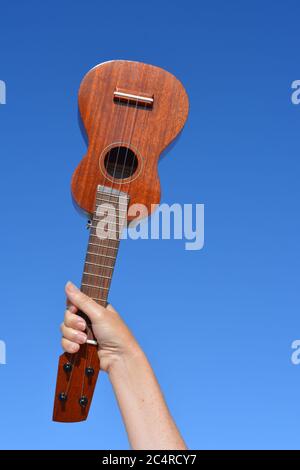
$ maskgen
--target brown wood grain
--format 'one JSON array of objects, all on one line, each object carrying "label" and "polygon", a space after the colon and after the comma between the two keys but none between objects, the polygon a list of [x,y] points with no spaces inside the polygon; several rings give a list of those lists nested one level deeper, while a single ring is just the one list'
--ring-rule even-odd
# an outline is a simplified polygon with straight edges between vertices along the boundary
[{"label": "brown wood grain", "polygon": [[[73,197],[78,206],[89,214],[93,214],[96,208],[98,184],[129,196],[125,207],[130,209],[135,204],[142,204],[147,207],[149,216],[160,200],[160,186],[157,169],[158,161],[161,154],[176,137],[183,127],[188,115],[188,97],[182,84],[173,75],[158,67],[136,62],[120,60],[103,63],[90,70],[81,83],[79,94],[79,111],[88,136],[88,151],[77,167],[72,177],[71,188]],[[59,361],[53,417],[54,421],[71,422],[86,420],[88,414],[100,367],[96,346],[85,344],[76,355],[62,354]],[[87,253],[81,290],[105,307],[112,274],[112,269],[117,252],[118,240],[112,240],[108,247],[106,241],[98,242],[97,254]],[[131,149],[138,158],[137,168],[133,175],[119,180],[107,174],[103,158],[111,148],[121,146]],[[142,105],[142,100],[127,100],[114,100],[114,90],[121,90],[135,95],[153,98],[153,106]],[[81,395],[87,396],[88,404],[83,408],[77,403]],[[91,378],[85,377],[86,365],[93,367],[94,374]],[[95,232],[92,227],[90,236],[88,251],[94,251],[90,246],[90,241],[96,243]],[[70,362],[72,366],[72,372],[65,372],[63,365]],[[67,401],[62,401],[57,398],[61,392],[67,393]],[[106,262],[105,267],[92,267],[93,264]],[[129,221],[135,214],[128,216]]]},{"label": "brown wood grain", "polygon": [[[115,209],[115,216],[109,217],[116,225],[116,229],[125,223],[123,212],[128,206],[128,194],[120,195],[118,190],[116,197],[109,192],[97,187],[95,206],[90,228],[89,238],[81,284],[81,291],[102,306],[106,307],[108,294],[120,241],[120,230],[115,233],[106,232],[107,238],[100,238],[97,232],[97,222],[102,219],[96,214],[99,206],[106,207],[108,203]],[[100,368],[97,345],[86,344],[82,346],[77,354],[62,354],[59,360],[54,405],[53,420],[63,422],[73,422],[82,421],[87,418]],[[95,340],[89,319],[84,313],[78,312],[85,320],[87,324],[87,336],[89,340]],[[85,407],[81,407],[79,401],[80,397],[86,397],[87,403]],[[93,376],[86,376],[86,368],[93,368]],[[63,366],[68,363],[72,366],[72,371],[66,371]],[[62,401],[58,398],[62,392],[67,396],[66,401]]]},{"label": "brown wood grain", "polygon": [[[149,215],[152,211],[151,204],[158,204],[160,200],[160,185],[158,177],[157,167],[159,156],[178,134],[185,123],[188,113],[188,97],[180,81],[171,74],[158,67],[141,63],[128,61],[112,61],[101,64],[93,69],[84,77],[79,90],[79,110],[88,136],[89,144],[87,153],[74,172],[71,185],[73,197],[78,205],[89,214],[93,212],[95,193],[98,184],[104,185],[127,192],[130,196],[130,205],[137,204],[144,204],[148,209]],[[117,145],[121,142],[126,144],[137,152],[139,161],[138,174],[122,183],[108,179],[103,170],[103,160],[106,148],[112,145]],[[113,102],[113,94],[116,88],[125,89],[149,96],[154,96],[153,108],[129,106]]]}]

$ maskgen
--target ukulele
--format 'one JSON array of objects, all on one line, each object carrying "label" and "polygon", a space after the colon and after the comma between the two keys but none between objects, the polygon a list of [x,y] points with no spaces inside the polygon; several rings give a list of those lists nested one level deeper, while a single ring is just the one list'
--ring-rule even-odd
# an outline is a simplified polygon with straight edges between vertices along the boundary
[{"label": "ukulele", "polygon": [[[81,291],[102,306],[106,306],[110,285],[118,250],[122,229],[139,214],[139,218],[150,215],[160,200],[160,185],[157,169],[158,161],[161,154],[180,132],[184,125],[188,114],[188,98],[182,83],[168,72],[158,67],[142,63],[122,60],[104,62],[90,70],[82,81],[79,92],[79,112],[88,137],[88,151],[74,172],[71,183],[72,196],[77,206],[87,214],[89,221],[89,237],[81,285]],[[63,353],[59,359],[53,417],[53,421],[68,422],[82,421],[87,418],[100,368],[99,358],[97,352],[98,346],[88,319],[82,312],[77,313],[87,321],[87,341],[75,354]]]}]

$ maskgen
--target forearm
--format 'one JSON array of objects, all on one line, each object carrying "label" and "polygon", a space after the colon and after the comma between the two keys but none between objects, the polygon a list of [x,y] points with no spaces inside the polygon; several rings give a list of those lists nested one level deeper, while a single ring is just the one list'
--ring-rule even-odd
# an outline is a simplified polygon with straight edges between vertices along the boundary
[{"label": "forearm", "polygon": [[109,375],[121,412],[127,432],[130,444],[133,449],[143,449],[147,450],[152,449],[158,450],[177,449],[186,449],[186,446],[171,416],[159,386],[152,369],[146,357],[138,346],[131,351],[114,362],[109,371]]},{"label": "forearm", "polygon": [[121,412],[132,449],[159,450],[186,449],[185,444],[170,414],[149,362],[120,316],[111,306],[103,307],[87,297],[70,282],[66,285],[66,291],[69,303],[61,329],[63,334],[62,344],[66,352],[73,353],[79,350],[80,346],[87,339],[79,340],[79,333],[83,333],[86,327],[81,317],[76,314],[78,310],[83,311],[90,319],[94,333],[100,346],[98,352],[100,360],[101,369],[108,372]]}]

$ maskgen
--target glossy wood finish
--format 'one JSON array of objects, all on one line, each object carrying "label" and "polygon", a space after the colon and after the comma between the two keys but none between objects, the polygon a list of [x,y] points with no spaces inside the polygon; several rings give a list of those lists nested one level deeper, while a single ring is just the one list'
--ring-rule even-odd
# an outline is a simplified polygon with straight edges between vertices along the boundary
[{"label": "glossy wood finish", "polygon": [[[125,222],[124,218],[128,205],[128,195],[117,192],[113,193],[107,191],[99,186],[96,193],[96,201],[90,229],[90,233],[81,284],[81,291],[103,306],[107,306],[107,299],[119,246],[121,230]],[[97,346],[89,344],[81,346],[79,352],[75,354],[62,354],[59,359],[54,405],[53,420],[63,422],[75,422],[85,420],[88,415],[97,379],[100,369]],[[106,231],[107,238],[99,238],[99,229],[101,222],[97,209],[101,206],[102,208],[109,207],[114,208],[114,214],[110,214],[104,219],[112,222],[107,229],[115,227],[116,231]],[[80,316],[84,317],[88,325],[87,332],[88,340],[95,340],[88,318],[83,313],[79,312]],[[87,403],[85,407],[80,406],[79,401],[80,397],[86,397]],[[62,392],[67,396],[66,401],[62,401],[58,398]],[[93,375],[86,376],[86,368],[93,369]],[[67,363],[71,365],[72,370],[66,371],[63,366]]]},{"label": "glossy wood finish", "polygon": [[[120,211],[126,215],[128,207],[132,208],[134,204],[142,204],[147,207],[148,216],[160,199],[160,187],[157,170],[159,156],[182,129],[188,115],[188,99],[182,84],[171,74],[158,67],[135,62],[123,61],[113,61],[101,64],[90,71],[83,80],[79,92],[79,109],[89,140],[88,151],[74,173],[71,185],[73,197],[79,207],[89,214],[94,214],[82,281],[81,290],[101,305],[106,305],[110,284],[119,243],[119,239],[101,240],[96,235],[95,226],[97,205],[106,201],[115,205],[123,192],[126,197],[125,209],[123,199],[115,214],[119,224]],[[88,414],[100,367],[96,346],[87,344],[82,346],[77,354],[61,354],[59,362],[53,417],[54,421],[71,422],[86,420]],[[104,159],[110,149],[121,146],[131,149],[139,160],[134,175],[121,179],[114,178],[106,172]],[[114,93],[117,89],[135,96],[154,98],[150,106],[141,99],[115,100]],[[85,376],[85,367],[92,367],[95,373],[90,377]],[[80,407],[78,400],[82,395],[87,398],[86,406]],[[65,363],[71,363],[72,371],[65,372],[64,367]],[[58,397],[63,391],[67,396],[67,401],[61,401]],[[90,326],[88,330],[89,339],[94,338]],[[128,221],[135,216],[135,211],[132,216],[128,216]]]},{"label": "glossy wood finish", "polygon": [[[98,184],[107,186],[127,192],[130,196],[130,204],[144,204],[151,214],[151,204],[158,204],[160,200],[160,187],[157,170],[157,165],[159,157],[162,152],[178,134],[185,123],[188,113],[188,97],[182,84],[173,75],[158,67],[137,62],[123,61],[111,61],[99,65],[92,69],[83,79],[79,93],[79,109],[89,140],[88,152],[77,168],[72,179],[72,193],[75,200],[80,207],[90,214],[93,210],[96,188]],[[121,142],[132,148],[138,156],[139,166],[135,175],[122,183],[114,181],[106,175],[102,165],[106,147],[117,145]],[[114,102],[113,95],[116,89],[128,90],[137,94],[154,97],[154,103],[153,108],[129,106]]]}]

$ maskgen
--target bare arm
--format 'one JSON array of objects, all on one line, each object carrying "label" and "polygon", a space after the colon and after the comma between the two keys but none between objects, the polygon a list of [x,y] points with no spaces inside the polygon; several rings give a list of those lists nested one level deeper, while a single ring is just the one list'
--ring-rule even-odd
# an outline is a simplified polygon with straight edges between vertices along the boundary
[{"label": "bare arm", "polygon": [[110,305],[106,308],[102,307],[82,293],[73,284],[67,283],[66,292],[70,305],[66,312],[64,322],[61,327],[63,335],[62,344],[66,352],[75,353],[86,340],[84,321],[76,313],[78,309],[86,313],[92,322],[93,330],[99,344],[98,352],[100,361],[101,369],[107,372],[113,387],[120,409],[127,432],[130,444],[133,449],[155,449],[159,450],[166,449],[186,449],[186,446],[171,416],[153,371],[145,355],[135,339],[117,312]]}]

